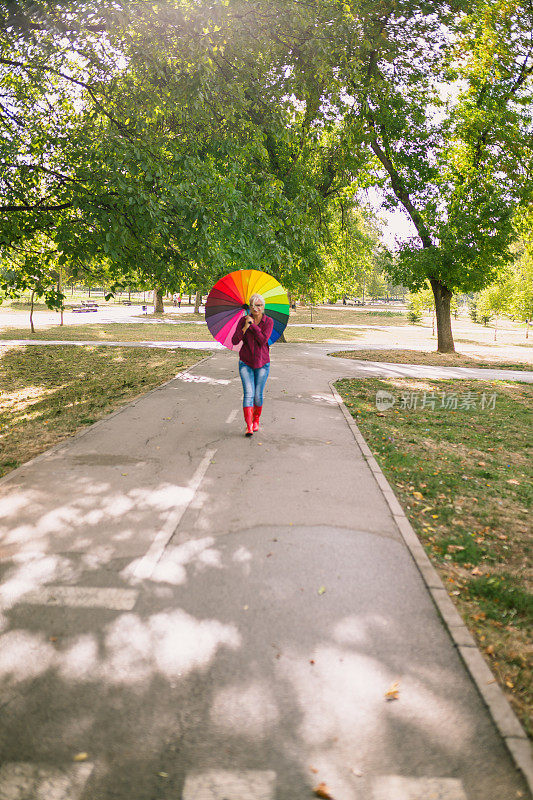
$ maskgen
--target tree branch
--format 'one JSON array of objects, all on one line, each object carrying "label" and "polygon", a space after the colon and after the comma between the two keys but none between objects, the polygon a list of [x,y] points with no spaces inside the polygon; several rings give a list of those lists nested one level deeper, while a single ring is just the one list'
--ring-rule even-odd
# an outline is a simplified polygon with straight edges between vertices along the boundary
[{"label": "tree branch", "polygon": [[59,210],[72,207],[72,202],[55,205],[24,204],[16,205],[10,205],[0,206],[0,212],[23,211],[42,211]]}]

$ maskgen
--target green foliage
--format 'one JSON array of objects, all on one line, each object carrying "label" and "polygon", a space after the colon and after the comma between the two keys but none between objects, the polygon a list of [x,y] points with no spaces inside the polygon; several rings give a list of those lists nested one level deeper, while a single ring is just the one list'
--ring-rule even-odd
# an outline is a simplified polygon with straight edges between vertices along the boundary
[{"label": "green foliage", "polygon": [[[205,289],[226,270],[247,267],[269,270],[292,292],[336,293],[373,282],[375,292],[383,292],[383,266],[392,280],[417,292],[429,278],[447,291],[481,291],[509,260],[513,211],[528,195],[533,158],[529,138],[531,87],[531,8],[518,0],[476,0],[466,3],[363,0],[353,7],[322,0],[314,4],[253,2],[226,0],[219,4],[173,0],[156,4],[30,1],[1,7],[0,66],[2,139],[0,145],[2,211],[0,244],[12,291],[31,280],[42,289],[44,278],[29,275],[44,251],[75,280],[103,269],[107,286],[149,285],[172,291],[185,284]],[[412,219],[416,235],[402,244],[397,259],[377,251],[374,226],[357,207],[360,190],[377,185],[388,207],[401,206]]]},{"label": "green foliage", "polygon": [[[15,256],[20,241],[26,249],[37,235],[74,279],[105,271],[107,285],[150,284],[172,292],[184,283],[205,289],[224,272],[241,267],[267,269],[291,288],[309,286],[322,268],[317,219],[330,185],[331,153],[338,143],[333,131],[319,139],[307,135],[312,115],[298,115],[284,97],[288,82],[280,82],[280,48],[250,35],[229,6],[217,10],[170,1],[157,7],[128,4],[126,14],[103,10],[99,3],[68,4],[52,11],[51,4],[29,5],[0,39],[0,79],[15,113],[3,116],[10,132],[0,154],[9,171],[1,186],[8,218],[1,223],[0,235],[12,293],[29,284],[26,261]],[[62,35],[56,35],[47,13],[61,16]],[[42,113],[55,100],[52,116]]]},{"label": "green foliage", "polygon": [[500,316],[508,310],[510,301],[510,288],[509,281],[501,280],[490,285],[480,292],[477,301],[476,311],[483,324],[487,324],[490,319],[495,316]]},{"label": "green foliage", "polygon": [[427,287],[415,292],[410,292],[408,297],[407,304],[409,309],[416,312],[429,311],[434,310],[434,297],[431,288]]}]

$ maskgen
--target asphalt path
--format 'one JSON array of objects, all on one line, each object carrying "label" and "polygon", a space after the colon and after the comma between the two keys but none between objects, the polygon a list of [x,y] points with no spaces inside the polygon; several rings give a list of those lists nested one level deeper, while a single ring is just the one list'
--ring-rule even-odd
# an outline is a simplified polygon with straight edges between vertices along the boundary
[{"label": "asphalt path", "polygon": [[223,351],[14,472],[0,483],[0,800],[304,800],[323,781],[337,800],[507,800],[530,797],[440,618],[376,480],[355,441],[329,385],[334,378],[358,373],[360,363],[325,358],[320,348],[276,344],[259,434],[245,439],[235,354]]}]

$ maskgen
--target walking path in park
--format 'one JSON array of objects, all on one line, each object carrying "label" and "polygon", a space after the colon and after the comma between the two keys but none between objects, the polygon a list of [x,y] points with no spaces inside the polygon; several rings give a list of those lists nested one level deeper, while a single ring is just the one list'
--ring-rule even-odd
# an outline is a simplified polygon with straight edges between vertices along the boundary
[{"label": "walking path in park", "polygon": [[[460,620],[365,445],[353,436],[353,427],[330,384],[337,377],[400,374],[533,380],[532,373],[380,364],[325,358],[326,346],[275,345],[260,433],[244,438],[236,355],[223,350],[7,476],[0,484],[0,796],[1,800],[303,800],[324,782],[335,800],[511,800],[532,797],[508,749],[526,763],[530,746]],[[491,702],[497,728],[480,693]]]}]

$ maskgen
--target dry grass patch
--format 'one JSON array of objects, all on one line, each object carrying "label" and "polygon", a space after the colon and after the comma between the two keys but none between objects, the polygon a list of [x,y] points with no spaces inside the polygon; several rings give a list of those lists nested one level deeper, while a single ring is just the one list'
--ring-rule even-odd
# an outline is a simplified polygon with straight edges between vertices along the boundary
[{"label": "dry grass patch", "polygon": [[204,351],[183,349],[171,350],[128,347],[66,346],[32,346],[26,347],[3,348],[0,352],[0,476],[6,473],[51,447],[83,427],[93,423],[120,406],[171,378],[206,355]]},{"label": "dry grass patch", "polygon": [[375,349],[361,349],[331,353],[335,357],[400,364],[457,367],[490,368],[525,370],[533,370],[533,364],[518,362],[499,361],[497,357],[490,359],[457,353],[441,354],[435,351],[429,352],[405,349]]},{"label": "dry grass patch", "polygon": [[407,325],[408,321],[405,313],[396,309],[390,310],[366,310],[353,308],[347,309],[320,307],[296,306],[298,307],[290,312],[290,323],[316,323],[336,325],[340,324],[389,326]]},{"label": "dry grass patch", "polygon": [[158,321],[123,323],[90,323],[79,325],[52,326],[47,328],[38,329],[34,335],[26,328],[5,328],[0,334],[0,339],[9,340],[24,339],[22,340],[43,341],[118,341],[131,342],[154,341],[210,341],[212,337],[206,325],[185,324],[177,324],[175,322]]},{"label": "dry grass patch", "polygon": [[[533,574],[531,556],[531,507],[533,496],[533,470],[531,428],[532,386],[523,383],[452,380],[439,381],[344,379],[337,386],[445,584],[486,659],[530,735],[533,731],[533,676],[530,634],[533,617]],[[376,390],[388,391],[396,401],[390,409],[377,411]],[[457,397],[456,407],[446,407],[446,398]],[[435,395],[436,403],[427,404]]]},{"label": "dry grass patch", "polygon": [[353,342],[359,338],[365,331],[353,328],[317,327],[294,327],[291,323],[291,319],[284,333],[286,341],[290,343],[326,343]]}]

